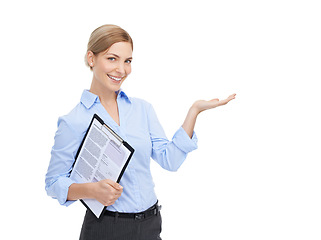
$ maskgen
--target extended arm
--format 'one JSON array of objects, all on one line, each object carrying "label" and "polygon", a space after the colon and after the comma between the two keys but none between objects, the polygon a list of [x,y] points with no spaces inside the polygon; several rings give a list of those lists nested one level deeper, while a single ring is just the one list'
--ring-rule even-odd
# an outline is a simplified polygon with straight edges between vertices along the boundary
[{"label": "extended arm", "polygon": [[191,107],[188,112],[185,120],[182,126],[182,127],[189,136],[190,138],[192,137],[196,121],[198,114],[206,110],[218,107],[219,106],[225,105],[230,101],[234,99],[235,99],[236,94],[232,94],[227,98],[223,100],[215,99],[209,100],[211,101],[200,100],[196,101]]}]

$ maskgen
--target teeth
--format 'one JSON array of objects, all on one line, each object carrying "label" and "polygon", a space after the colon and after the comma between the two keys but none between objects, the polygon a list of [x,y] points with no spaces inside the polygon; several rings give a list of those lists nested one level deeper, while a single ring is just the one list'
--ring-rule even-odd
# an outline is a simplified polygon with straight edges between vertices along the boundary
[{"label": "teeth", "polygon": [[122,77],[119,77],[119,78],[108,75],[108,77],[116,81],[121,81],[122,79]]}]

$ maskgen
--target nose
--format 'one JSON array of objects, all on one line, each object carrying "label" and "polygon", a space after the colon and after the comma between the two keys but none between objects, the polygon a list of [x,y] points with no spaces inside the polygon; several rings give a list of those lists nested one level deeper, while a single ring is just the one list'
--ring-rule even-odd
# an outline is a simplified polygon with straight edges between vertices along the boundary
[{"label": "nose", "polygon": [[119,63],[116,68],[116,72],[122,75],[125,75],[125,67],[123,63]]}]

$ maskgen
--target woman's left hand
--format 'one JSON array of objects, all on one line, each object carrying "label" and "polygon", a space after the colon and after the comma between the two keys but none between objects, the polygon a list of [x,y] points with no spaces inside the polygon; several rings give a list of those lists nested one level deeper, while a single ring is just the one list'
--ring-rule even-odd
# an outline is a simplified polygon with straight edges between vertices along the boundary
[{"label": "woman's left hand", "polygon": [[198,114],[206,110],[218,107],[219,106],[225,105],[232,100],[235,99],[236,94],[233,94],[224,100],[214,99],[207,101],[203,100],[199,100],[194,103],[189,110],[184,122],[182,126],[183,128],[190,138],[192,138],[194,128]]},{"label": "woman's left hand", "polygon": [[232,94],[227,98],[223,100],[216,99],[208,100],[210,101],[203,100],[199,100],[195,102],[192,106],[192,107],[197,113],[197,114],[203,111],[210,109],[215,108],[219,106],[225,105],[232,100],[235,99],[236,94]]}]

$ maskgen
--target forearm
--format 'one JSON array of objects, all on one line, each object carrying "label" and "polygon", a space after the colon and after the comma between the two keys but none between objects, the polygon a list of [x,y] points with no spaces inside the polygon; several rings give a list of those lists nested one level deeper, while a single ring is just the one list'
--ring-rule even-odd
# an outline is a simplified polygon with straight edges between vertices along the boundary
[{"label": "forearm", "polygon": [[88,199],[93,198],[93,188],[92,184],[94,183],[84,183],[82,184],[74,183],[72,184],[71,184],[68,191],[67,200],[73,200],[84,199]]},{"label": "forearm", "polygon": [[196,108],[192,106],[189,110],[186,117],[184,122],[182,126],[182,127],[188,135],[191,139],[192,138],[197,117],[199,113],[199,112]]}]

